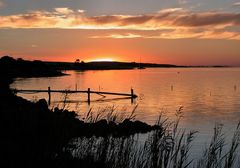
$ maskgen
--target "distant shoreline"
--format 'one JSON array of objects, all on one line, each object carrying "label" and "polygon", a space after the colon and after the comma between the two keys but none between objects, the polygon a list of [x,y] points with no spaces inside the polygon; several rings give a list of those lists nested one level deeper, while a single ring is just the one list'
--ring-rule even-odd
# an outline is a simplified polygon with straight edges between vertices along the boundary
[{"label": "distant shoreline", "polygon": [[77,70],[81,71],[92,70],[128,70],[135,69],[158,68],[231,68],[231,66],[213,65],[215,66],[186,66],[170,64],[161,64],[149,63],[127,62],[86,62],[88,63],[77,61],[79,62],[54,62],[42,61],[38,60],[32,61],[24,60],[20,58],[16,59],[12,57],[8,56],[4,56],[0,58],[0,72],[1,76],[4,76],[13,78],[17,78],[46,77],[56,77],[58,76],[69,75],[61,72],[67,70]]},{"label": "distant shoreline", "polygon": [[231,66],[216,65],[210,66],[188,66],[169,64],[163,64],[147,63],[127,62],[91,62],[83,63],[85,62],[80,63],[62,62],[43,62],[46,64],[57,69],[58,70],[117,70],[136,69],[155,68],[230,68]]}]

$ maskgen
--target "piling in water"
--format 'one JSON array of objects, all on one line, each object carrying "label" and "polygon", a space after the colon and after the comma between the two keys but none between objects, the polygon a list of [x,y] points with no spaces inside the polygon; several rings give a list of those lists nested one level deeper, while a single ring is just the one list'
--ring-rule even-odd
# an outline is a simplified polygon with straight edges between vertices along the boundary
[{"label": "piling in water", "polygon": [[51,103],[51,90],[49,86],[48,89],[48,95],[49,97],[48,101],[48,105],[52,104]]}]

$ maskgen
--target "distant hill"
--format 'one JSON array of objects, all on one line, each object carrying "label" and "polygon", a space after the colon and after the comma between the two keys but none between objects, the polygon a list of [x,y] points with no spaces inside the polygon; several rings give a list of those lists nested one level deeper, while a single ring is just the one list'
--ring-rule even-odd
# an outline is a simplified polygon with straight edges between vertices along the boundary
[{"label": "distant hill", "polygon": [[148,63],[126,62],[86,62],[88,63],[82,62],[49,62],[37,60],[33,61],[29,61],[21,59],[22,58],[15,59],[9,56],[4,56],[0,58],[0,75],[3,75],[13,77],[45,77],[56,76],[65,75],[60,71],[65,70],[115,70],[134,69],[157,68],[185,68],[202,67],[200,68],[207,67],[227,67],[225,66],[181,66],[170,64],[162,64]]},{"label": "distant hill", "polygon": [[59,70],[102,70],[121,69],[130,69],[141,68],[160,67],[181,67],[179,66],[168,64],[160,64],[144,63],[128,62],[91,62],[85,63],[83,62],[79,63],[61,62],[46,62],[46,64],[54,67]]},{"label": "distant hill", "polygon": [[8,77],[12,78],[21,77],[43,77],[58,76],[65,75],[60,71],[56,70],[55,68],[50,66],[43,62],[38,60],[34,61],[30,61],[24,60],[20,58],[19,59],[15,59],[9,56],[4,56],[0,58],[0,73],[1,77]]}]

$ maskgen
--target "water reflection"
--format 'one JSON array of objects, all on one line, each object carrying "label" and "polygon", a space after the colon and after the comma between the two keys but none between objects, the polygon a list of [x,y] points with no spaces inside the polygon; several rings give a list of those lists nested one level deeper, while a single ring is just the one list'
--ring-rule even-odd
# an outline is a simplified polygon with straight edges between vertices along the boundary
[{"label": "water reflection", "polygon": [[[163,68],[161,69],[127,70],[90,71],[80,72],[82,71],[66,71],[70,76],[47,78],[18,79],[14,82],[11,87],[21,89],[45,89],[49,86],[53,89],[72,89],[87,90],[87,88],[97,91],[117,92],[130,93],[130,89],[133,88],[135,93],[139,96],[135,103],[139,105],[137,112],[137,118],[144,121],[151,123],[155,122],[159,112],[164,111],[165,116],[169,118],[174,118],[175,112],[180,106],[184,106],[184,117],[182,123],[183,127],[206,130],[213,127],[216,121],[231,125],[236,123],[240,116],[240,94],[237,88],[240,83],[239,74],[240,68],[189,68],[185,69],[171,68]],[[92,101],[91,106],[98,107],[102,107],[110,105],[114,105],[118,107],[132,107],[129,99],[121,99],[115,96],[108,96],[104,99],[98,95],[93,95],[91,98]],[[69,108],[76,111],[76,104],[78,104],[78,110],[81,112],[88,111],[89,107],[85,102],[87,99],[87,94],[70,94],[68,97]],[[31,100],[41,98],[47,98],[47,94],[43,93],[32,95],[20,95]],[[57,94],[52,94],[52,100],[56,102],[53,106],[61,105],[59,101],[63,99],[63,95]]]}]

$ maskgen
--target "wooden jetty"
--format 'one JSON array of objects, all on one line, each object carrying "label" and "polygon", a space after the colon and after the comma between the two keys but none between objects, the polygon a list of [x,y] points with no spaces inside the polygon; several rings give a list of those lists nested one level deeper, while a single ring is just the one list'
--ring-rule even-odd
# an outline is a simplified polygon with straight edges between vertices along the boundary
[{"label": "wooden jetty", "polygon": [[105,95],[113,95],[130,97],[132,103],[134,99],[138,97],[134,92],[132,88],[130,93],[122,93],[110,92],[94,91],[92,91],[89,87],[88,90],[51,90],[51,89],[49,86],[47,90],[26,90],[18,89],[14,89],[12,90],[16,93],[48,93],[48,102],[50,106],[51,100],[51,93],[68,93],[72,94],[73,93],[84,93],[88,94],[88,104],[90,104],[91,100],[91,94],[97,94],[105,97]]}]

